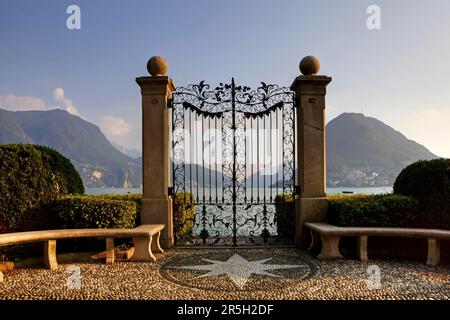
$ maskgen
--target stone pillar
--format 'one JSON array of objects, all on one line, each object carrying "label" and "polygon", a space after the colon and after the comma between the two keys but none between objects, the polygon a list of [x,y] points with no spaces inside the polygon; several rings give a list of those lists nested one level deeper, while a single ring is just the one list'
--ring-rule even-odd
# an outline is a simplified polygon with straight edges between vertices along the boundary
[{"label": "stone pillar", "polygon": [[320,67],[319,59],[309,56],[303,59],[300,63],[300,70],[302,74],[296,78],[291,86],[291,90],[296,93],[297,105],[297,141],[298,145],[297,158],[298,169],[297,172],[297,182],[300,188],[300,194],[296,196],[296,234],[295,243],[302,246],[306,245],[307,236],[303,229],[303,224],[307,222],[322,222],[326,221],[328,205],[326,198],[326,145],[325,122],[325,102],[326,86],[333,80],[329,77],[320,75],[316,75]]},{"label": "stone pillar", "polygon": [[172,247],[174,243],[173,228],[172,205],[172,200],[168,193],[168,189],[170,185],[170,148],[171,144],[170,119],[170,111],[168,104],[175,86],[171,78],[164,75],[168,70],[167,62],[164,58],[155,56],[148,61],[147,68],[151,76],[141,77],[135,79],[141,89],[142,99],[142,146],[143,156],[142,160],[143,170],[143,191],[141,221],[142,224],[163,224],[167,227],[162,231],[160,240],[161,245],[164,249],[168,249]]}]

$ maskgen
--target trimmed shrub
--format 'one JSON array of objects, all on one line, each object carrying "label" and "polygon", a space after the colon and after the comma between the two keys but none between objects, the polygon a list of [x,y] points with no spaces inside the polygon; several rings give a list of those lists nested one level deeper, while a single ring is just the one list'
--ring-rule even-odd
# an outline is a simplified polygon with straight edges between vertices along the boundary
[{"label": "trimmed shrub", "polygon": [[9,227],[8,223],[5,219],[0,216],[0,234],[4,233],[8,233],[9,231]]},{"label": "trimmed shrub", "polygon": [[[135,202],[128,200],[110,199],[89,195],[65,195],[51,201],[35,210],[29,212],[23,222],[23,230],[71,229],[82,228],[134,228],[136,217],[136,206]],[[103,239],[88,238],[84,239],[71,239],[58,241],[58,252],[70,252],[81,251],[85,252],[100,251],[104,251],[105,245]],[[38,251],[29,249],[21,255],[28,256],[41,253],[41,245]],[[118,239],[115,241],[116,245],[129,244],[129,239]]]},{"label": "trimmed shrub", "polygon": [[411,197],[399,195],[388,194],[386,195],[365,195],[343,196],[332,196],[328,197],[328,219],[329,223],[339,226],[352,227],[352,226],[371,227],[395,227],[408,226],[416,219],[417,200]]},{"label": "trimmed shrub", "polygon": [[69,229],[80,228],[134,228],[136,225],[136,221],[138,213],[137,206],[138,198],[140,204],[140,197],[133,200],[129,197],[126,198],[119,195],[116,198],[115,195],[64,195],[34,210],[29,210],[27,218],[22,220],[23,230]]},{"label": "trimmed shrub", "polygon": [[277,233],[280,238],[287,239],[294,239],[294,227],[295,207],[294,198],[292,194],[280,194],[275,197],[275,220],[277,227]]},{"label": "trimmed shrub", "polygon": [[[177,238],[178,239],[189,236],[194,226],[195,208],[195,201],[194,197],[191,193],[185,192],[187,193],[178,193],[173,197],[174,217],[174,232]],[[140,219],[142,207],[142,194],[127,194],[123,195],[117,194],[105,194],[101,195],[88,195],[88,197],[95,198],[99,198],[116,200],[131,201],[136,204],[136,220],[135,224],[136,226],[141,224]]]},{"label": "trimmed shrub", "polygon": [[65,157],[60,153],[54,149],[44,146],[34,145],[39,150],[44,154],[49,165],[54,175],[54,182],[57,183],[57,187],[60,194],[84,194],[85,190],[82,179],[78,172],[68,158]]},{"label": "trimmed shrub", "polygon": [[190,235],[194,225],[195,213],[195,200],[193,195],[188,192],[183,193],[176,193],[173,198],[174,218],[174,234],[177,239],[181,239]]},{"label": "trimmed shrub", "polygon": [[415,226],[433,228],[450,229],[450,159],[434,159],[436,160],[420,161],[412,164],[404,169],[397,178],[394,184],[394,193],[415,197],[418,201],[418,218]]},{"label": "trimmed shrub", "polygon": [[31,211],[38,210],[39,207],[55,199],[60,195],[75,193],[84,193],[84,187],[81,178],[69,160],[56,151],[50,148],[41,146],[25,144],[9,144],[0,146],[0,220],[6,221],[9,230],[21,230],[21,222]]},{"label": "trimmed shrub", "polygon": [[99,197],[83,196],[64,196],[50,203],[49,213],[54,217],[58,228],[134,228],[136,216],[136,204],[132,201],[109,199]]},{"label": "trimmed shrub", "polygon": [[135,225],[137,226],[141,224],[141,219],[140,221],[141,216],[142,206],[142,194],[101,194],[97,195],[86,195],[86,197],[88,197],[98,199],[100,198],[105,199],[115,200],[130,201],[134,202],[136,206],[136,216]]},{"label": "trimmed shrub", "polygon": [[[195,199],[191,193],[185,192],[187,193],[178,193],[173,197],[174,217],[174,233],[178,239],[188,236],[191,232],[194,225],[195,209]],[[141,224],[140,219],[142,207],[142,194],[103,194],[99,195],[85,195],[85,197],[95,199],[117,200],[134,202],[136,206],[136,216],[135,225],[137,226]]]}]

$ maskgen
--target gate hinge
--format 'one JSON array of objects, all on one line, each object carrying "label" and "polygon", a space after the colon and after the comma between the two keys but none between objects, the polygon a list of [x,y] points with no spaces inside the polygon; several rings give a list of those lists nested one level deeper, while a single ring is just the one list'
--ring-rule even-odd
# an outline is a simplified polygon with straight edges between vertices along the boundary
[{"label": "gate hinge", "polygon": [[294,188],[294,194],[296,195],[300,195],[301,193],[301,186],[296,185]]},{"label": "gate hinge", "polygon": [[167,107],[168,109],[172,108],[173,104],[173,99],[169,99],[167,102]]},{"label": "gate hinge", "polygon": [[169,187],[168,190],[168,196],[172,196],[173,198],[174,194],[174,188],[173,187]]}]

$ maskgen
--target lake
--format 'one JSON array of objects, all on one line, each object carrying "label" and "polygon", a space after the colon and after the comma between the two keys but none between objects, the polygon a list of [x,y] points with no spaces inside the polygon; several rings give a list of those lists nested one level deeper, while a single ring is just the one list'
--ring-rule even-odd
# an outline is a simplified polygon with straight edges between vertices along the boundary
[{"label": "lake", "polygon": [[[336,187],[331,188],[327,188],[327,194],[341,194],[345,192],[352,192],[355,194],[382,194],[391,193],[393,188],[391,187],[340,187],[336,188]],[[142,188],[86,188],[86,193],[89,194],[131,194],[142,193]]]}]

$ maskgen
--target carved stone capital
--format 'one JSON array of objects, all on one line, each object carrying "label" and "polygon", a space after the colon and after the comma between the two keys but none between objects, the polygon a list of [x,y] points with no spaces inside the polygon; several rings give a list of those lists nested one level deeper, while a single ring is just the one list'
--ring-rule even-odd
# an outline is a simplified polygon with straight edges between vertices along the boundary
[{"label": "carved stone capital", "polygon": [[140,87],[142,96],[157,95],[167,97],[165,98],[170,99],[173,91],[175,90],[175,85],[173,81],[170,77],[166,76],[154,76],[150,77],[140,77],[136,78],[136,82]]}]

